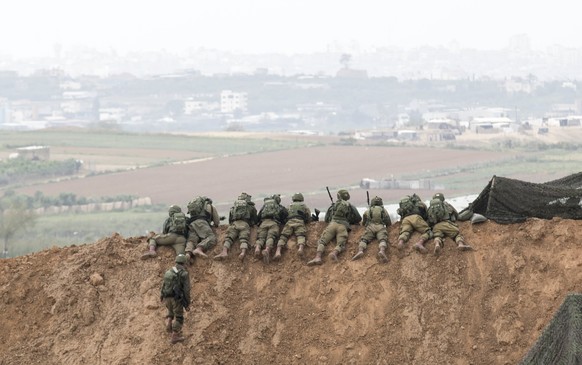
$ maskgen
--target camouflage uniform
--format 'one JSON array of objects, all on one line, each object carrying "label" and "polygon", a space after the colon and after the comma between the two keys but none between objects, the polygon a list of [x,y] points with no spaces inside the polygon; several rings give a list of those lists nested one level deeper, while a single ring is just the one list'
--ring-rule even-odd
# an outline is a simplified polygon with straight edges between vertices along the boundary
[{"label": "camouflage uniform", "polygon": [[458,212],[450,203],[446,202],[443,194],[438,193],[433,196],[433,199],[437,199],[443,202],[447,213],[445,217],[441,218],[441,220],[437,222],[431,222],[433,235],[435,243],[435,248],[434,253],[438,255],[444,244],[445,239],[449,237],[454,240],[457,245],[457,248],[461,250],[467,250],[471,249],[471,246],[465,244],[464,236],[462,236],[456,223],[458,216]]},{"label": "camouflage uniform", "polygon": [[173,279],[175,275],[179,275],[179,280],[181,284],[181,292],[183,293],[186,303],[190,303],[190,284],[188,271],[183,266],[187,259],[184,254],[176,256],[176,265],[165,272],[160,294],[160,298],[164,303],[167,309],[167,319],[166,328],[168,332],[172,332],[172,343],[178,342],[184,340],[181,333],[184,321],[184,309],[189,310],[189,306],[184,307],[183,303],[175,298],[173,288]]},{"label": "camouflage uniform", "polygon": [[292,196],[292,202],[288,209],[289,214],[287,223],[286,223],[281,232],[277,247],[285,247],[289,238],[293,235],[296,235],[298,245],[305,245],[307,232],[306,228],[306,224],[312,221],[311,211],[305,204],[303,194],[297,193]]},{"label": "camouflage uniform", "polygon": [[226,233],[226,237],[223,246],[223,250],[221,254],[215,256],[214,259],[219,260],[228,257],[228,251],[238,238],[240,242],[241,254],[239,258],[243,259],[249,244],[251,229],[257,222],[257,211],[254,202],[251,201],[251,195],[243,193],[238,197],[237,201],[246,201],[247,218],[241,219],[235,219],[235,212],[236,204],[230,209],[229,216],[229,226]]},{"label": "camouflage uniform", "polygon": [[164,233],[151,236],[148,240],[149,251],[142,255],[142,259],[145,259],[156,256],[156,250],[157,246],[172,246],[177,254],[185,254],[186,238],[186,233],[177,233],[172,231],[172,217],[174,213],[181,213],[181,208],[176,205],[171,205],[169,211],[169,217],[164,222],[162,232]]},{"label": "camouflage uniform", "polygon": [[[424,242],[430,238],[431,234],[430,227],[426,221],[428,217],[426,212],[427,210],[426,204],[419,199],[414,193],[413,196],[416,200],[411,211],[403,211],[401,207],[397,211],[401,218],[400,232],[398,237],[399,241],[407,242],[414,231],[419,232],[421,236],[420,240]],[[412,198],[407,196],[400,201]]]},{"label": "camouflage uniform", "polygon": [[361,238],[359,244],[359,251],[352,259],[356,259],[360,258],[370,242],[376,238],[379,242],[379,246],[380,250],[378,258],[382,261],[386,261],[387,259],[385,252],[388,240],[388,233],[386,227],[391,224],[390,216],[384,207],[382,199],[378,197],[374,197],[368,210],[366,210],[363,216],[363,224],[366,228],[364,233]]},{"label": "camouflage uniform", "polygon": [[348,202],[350,196],[347,190],[341,189],[337,194],[337,201],[330,206],[327,211],[325,216],[325,220],[328,224],[318,241],[316,257],[308,263],[308,265],[321,264],[321,256],[325,249],[325,247],[331,240],[336,239],[336,246],[330,255],[331,259],[337,262],[337,257],[344,249],[347,242],[351,224],[358,224],[362,219],[360,214],[355,206]]},{"label": "camouflage uniform", "polygon": [[264,201],[266,204],[269,200],[273,200],[277,205],[278,212],[273,216],[266,217],[264,212],[265,204],[258,213],[258,220],[260,223],[257,230],[257,234],[256,247],[262,249],[265,245],[270,248],[274,246],[279,237],[280,225],[286,223],[288,216],[288,210],[284,207],[280,205],[280,198],[276,195],[265,198]]},{"label": "camouflage uniform", "polygon": [[[204,253],[211,249],[216,245],[217,239],[215,234],[211,227],[211,222],[215,228],[220,224],[220,218],[216,209],[212,204],[212,200],[205,198],[208,201],[202,214],[196,215],[194,213],[190,213],[189,232],[185,250],[187,255],[191,258],[196,254],[204,256]],[[195,246],[197,250],[193,250]]]}]

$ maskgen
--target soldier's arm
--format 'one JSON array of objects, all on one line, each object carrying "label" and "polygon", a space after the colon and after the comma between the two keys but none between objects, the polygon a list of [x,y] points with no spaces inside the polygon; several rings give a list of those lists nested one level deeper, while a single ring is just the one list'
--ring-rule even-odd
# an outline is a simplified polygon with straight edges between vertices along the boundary
[{"label": "soldier's arm", "polygon": [[304,218],[305,223],[308,223],[312,222],[312,218],[311,214],[312,214],[309,208],[307,207],[306,206],[304,210],[305,216],[305,220]]},{"label": "soldier's arm", "polygon": [[191,291],[190,284],[189,275],[187,270],[183,270],[183,290],[185,298],[188,304],[191,300],[190,293],[190,289]]},{"label": "soldier's arm", "polygon": [[163,234],[167,234],[169,231],[171,222],[171,218],[167,218],[164,222],[163,226],[162,231]]},{"label": "soldier's arm", "polygon": [[352,210],[353,218],[353,222],[350,223],[353,224],[359,224],[362,220],[362,218],[359,212],[356,207],[352,204],[350,204]]},{"label": "soldier's arm", "polygon": [[386,226],[390,226],[392,224],[391,221],[390,215],[386,209],[384,207],[383,209],[384,217],[383,221]]}]

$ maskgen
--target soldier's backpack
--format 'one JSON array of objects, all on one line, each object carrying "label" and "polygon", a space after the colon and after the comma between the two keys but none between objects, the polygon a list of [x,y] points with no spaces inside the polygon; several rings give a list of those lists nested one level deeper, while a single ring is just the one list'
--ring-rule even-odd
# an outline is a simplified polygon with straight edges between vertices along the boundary
[{"label": "soldier's backpack", "polygon": [[185,307],[188,307],[188,304],[184,295],[181,272],[185,269],[179,269],[175,266],[170,269],[166,271],[164,275],[163,284],[161,293],[163,297],[174,297],[178,301]]},{"label": "soldier's backpack", "polygon": [[304,220],[308,218],[305,215],[305,210],[306,204],[302,201],[295,201],[290,204],[289,209],[289,218],[300,218]]},{"label": "soldier's backpack", "polygon": [[351,208],[350,203],[344,200],[338,200],[334,203],[332,211],[333,209],[332,219],[335,219],[350,220],[351,212]]},{"label": "soldier's backpack", "polygon": [[383,224],[384,212],[384,210],[382,206],[375,205],[375,206],[370,207],[369,213],[370,217],[370,221],[373,223],[379,224]]},{"label": "soldier's backpack", "polygon": [[250,218],[250,214],[249,203],[245,200],[247,199],[240,199],[236,200],[233,207],[232,206],[231,215],[233,220],[249,220]]},{"label": "soldier's backpack", "polygon": [[430,224],[435,224],[442,221],[449,219],[449,215],[446,207],[443,201],[439,199],[432,199],[429,206],[428,211],[428,220]]},{"label": "soldier's backpack", "polygon": [[276,199],[269,198],[264,201],[264,204],[262,209],[261,218],[263,219],[267,218],[268,219],[272,219],[277,218],[277,217],[279,213],[279,204],[274,200]]},{"label": "soldier's backpack", "polygon": [[174,233],[183,234],[186,232],[186,226],[187,226],[185,213],[181,212],[177,212],[172,215],[170,219],[170,227],[169,231]]},{"label": "soldier's backpack", "polygon": [[415,214],[416,210],[415,202],[414,202],[412,198],[407,196],[399,201],[399,213],[401,217],[404,217],[413,214]]},{"label": "soldier's backpack", "polygon": [[187,208],[188,208],[188,212],[192,218],[202,217],[206,218],[208,213],[207,206],[209,202],[208,198],[204,196],[199,196],[194,199],[188,203]]}]

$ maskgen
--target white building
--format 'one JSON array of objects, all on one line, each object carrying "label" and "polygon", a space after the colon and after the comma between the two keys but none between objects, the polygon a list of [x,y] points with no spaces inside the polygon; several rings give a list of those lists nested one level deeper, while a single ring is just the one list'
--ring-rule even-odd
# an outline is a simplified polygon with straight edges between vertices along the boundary
[{"label": "white building", "polygon": [[246,92],[241,92],[237,93],[230,90],[223,90],[221,93],[220,103],[221,113],[232,113],[237,110],[243,112],[247,112],[248,108],[248,96]]}]

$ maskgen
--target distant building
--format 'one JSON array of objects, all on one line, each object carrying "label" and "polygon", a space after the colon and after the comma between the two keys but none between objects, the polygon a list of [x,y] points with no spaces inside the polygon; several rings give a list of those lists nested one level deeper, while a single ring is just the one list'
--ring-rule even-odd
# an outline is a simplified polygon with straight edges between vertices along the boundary
[{"label": "distant building", "polygon": [[248,94],[245,92],[234,92],[230,90],[224,90],[221,92],[220,103],[220,109],[222,113],[232,113],[236,111],[247,112],[248,108]]},{"label": "distant building", "polygon": [[17,148],[15,153],[11,154],[9,158],[20,158],[30,160],[41,160],[45,161],[50,159],[50,148],[47,146],[29,146],[25,147]]}]

